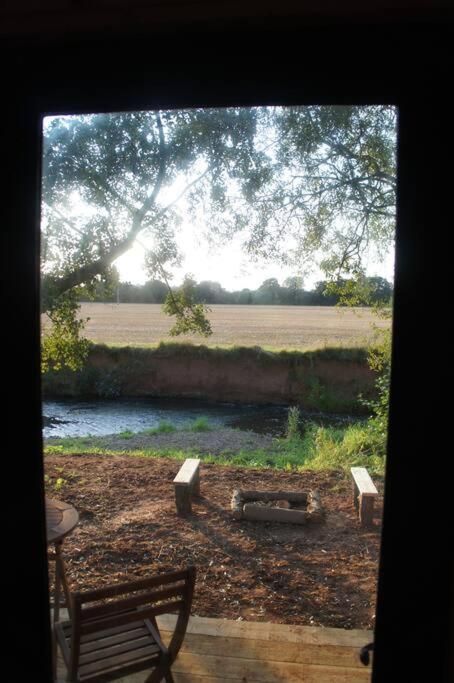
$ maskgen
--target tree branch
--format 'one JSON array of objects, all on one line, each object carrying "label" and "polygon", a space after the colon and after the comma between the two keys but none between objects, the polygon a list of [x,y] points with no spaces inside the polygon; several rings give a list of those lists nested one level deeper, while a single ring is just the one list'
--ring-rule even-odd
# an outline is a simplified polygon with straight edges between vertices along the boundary
[{"label": "tree branch", "polygon": [[80,267],[68,274],[57,279],[53,279],[53,291],[57,297],[70,289],[91,280],[106,271],[112,262],[128,251],[133,244],[137,234],[130,234],[127,238],[112,248],[101,258],[89,264]]},{"label": "tree branch", "polygon": [[58,215],[60,219],[64,221],[69,227],[83,237],[84,233],[74,225],[73,221],[67,217],[58,209],[56,207],[45,202],[48,209],[52,211]]},{"label": "tree branch", "polygon": [[160,190],[165,177],[167,154],[162,121],[159,111],[157,111],[156,116],[159,138],[159,163],[157,177],[152,191],[149,197],[144,202],[141,208],[135,211],[132,231],[139,232],[143,219],[153,205]]},{"label": "tree branch", "polygon": [[160,213],[163,213],[176,204],[187,191],[204,177],[205,177],[212,167],[210,165],[204,172],[192,181],[186,185],[184,189],[177,195],[177,197],[164,207]]},{"label": "tree branch", "polygon": [[109,193],[115,197],[126,209],[132,213],[136,211],[136,207],[132,206],[128,201],[124,199],[120,193],[112,187],[105,184],[101,176],[93,172],[90,172],[91,176],[96,184],[98,188],[104,190],[104,192]]},{"label": "tree branch", "polygon": [[[160,190],[165,176],[166,166],[166,149],[162,121],[159,112],[156,114],[159,136],[160,159],[156,181],[151,193],[140,209],[134,211],[134,215],[131,229],[127,237],[118,243],[99,259],[89,264],[80,267],[74,271],[60,278],[54,280],[53,285],[54,292],[58,296],[72,288],[90,280],[104,272],[111,264],[115,260],[128,251],[132,246],[137,236],[142,229],[142,223],[145,216],[153,205]],[[110,188],[106,188],[108,192]]]}]

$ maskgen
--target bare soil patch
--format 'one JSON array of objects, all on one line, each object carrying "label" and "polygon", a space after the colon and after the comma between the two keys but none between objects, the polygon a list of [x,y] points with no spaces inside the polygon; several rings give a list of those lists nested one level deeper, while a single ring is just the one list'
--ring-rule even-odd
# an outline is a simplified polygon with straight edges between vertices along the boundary
[{"label": "bare soil patch", "polygon": [[[201,616],[364,629],[373,628],[379,550],[381,502],[377,505],[375,527],[369,530],[361,529],[352,505],[350,482],[342,472],[289,472],[227,467],[201,463],[201,498],[194,501],[192,515],[184,520],[176,516],[172,481],[182,463],[175,460],[124,456],[46,455],[47,495],[70,502],[80,513],[80,523],[63,544],[71,589],[86,589],[195,563],[198,570],[193,613]],[[325,523],[305,526],[233,520],[230,509],[231,492],[236,488],[306,491],[319,488],[327,514]],[[55,480],[64,479],[61,489],[55,491]],[[375,480],[381,496],[383,481]]]},{"label": "bare soil patch", "polygon": [[[189,335],[178,337],[179,342],[189,341],[213,345],[223,345],[264,346],[281,348],[310,349],[333,345],[361,345],[371,337],[371,322],[386,327],[390,322],[380,321],[367,309],[341,309],[337,307],[319,306],[264,306],[212,305],[208,316],[212,324],[213,334],[207,341],[198,335]],[[160,304],[122,304],[82,303],[80,314],[83,319],[90,317],[84,332],[87,338],[97,343],[142,344],[156,344],[162,341],[176,341],[168,333],[174,321],[163,313]]]}]

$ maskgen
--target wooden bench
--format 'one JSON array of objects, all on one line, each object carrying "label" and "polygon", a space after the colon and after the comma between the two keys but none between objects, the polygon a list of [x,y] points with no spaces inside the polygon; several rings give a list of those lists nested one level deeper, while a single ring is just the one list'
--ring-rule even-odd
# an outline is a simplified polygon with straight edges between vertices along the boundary
[{"label": "wooden bench", "polygon": [[353,503],[357,511],[359,511],[359,519],[362,526],[367,526],[372,524],[373,519],[374,501],[378,496],[378,492],[366,468],[362,467],[352,467],[351,472],[353,479]]},{"label": "wooden bench", "polygon": [[200,472],[199,474],[200,459],[190,458],[185,460],[177,475],[173,481],[175,488],[175,498],[177,514],[184,517],[192,512],[191,500],[192,496],[200,496]]}]

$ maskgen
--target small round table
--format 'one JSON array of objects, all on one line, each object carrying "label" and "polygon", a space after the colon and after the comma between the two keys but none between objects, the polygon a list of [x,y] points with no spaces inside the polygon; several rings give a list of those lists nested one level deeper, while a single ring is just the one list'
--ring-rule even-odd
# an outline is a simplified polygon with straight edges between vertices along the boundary
[{"label": "small round table", "polygon": [[62,547],[63,539],[72,531],[79,521],[79,516],[75,508],[69,504],[56,499],[52,499],[45,497],[47,542],[49,544],[54,544],[55,550],[55,575],[54,598],[54,622],[58,621],[60,604],[60,586],[62,586],[65,595],[66,605],[70,612],[70,593],[67,581],[64,563],[62,553]]}]

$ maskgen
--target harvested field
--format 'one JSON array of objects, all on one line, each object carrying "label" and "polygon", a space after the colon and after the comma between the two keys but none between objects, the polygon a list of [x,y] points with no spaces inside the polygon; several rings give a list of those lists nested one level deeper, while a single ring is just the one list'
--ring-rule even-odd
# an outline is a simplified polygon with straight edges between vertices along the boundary
[{"label": "harvested field", "polygon": [[[334,307],[296,306],[259,306],[213,305],[209,316],[214,334],[208,339],[193,335],[178,337],[178,341],[188,341],[213,345],[237,345],[297,349],[307,349],[335,345],[361,345],[372,336],[371,323],[378,323],[376,318],[368,309],[341,309]],[[176,340],[168,334],[173,320],[165,315],[158,304],[121,304],[83,303],[80,316],[90,318],[86,326],[85,335],[93,342],[123,344],[155,344],[163,341]],[[379,326],[387,326],[388,322],[378,321]]]},{"label": "harvested field", "polygon": [[[176,516],[172,481],[181,464],[175,460],[81,454],[73,456],[46,455],[47,495],[72,503],[80,513],[80,523],[63,544],[71,589],[89,588],[193,564],[197,565],[198,573],[193,610],[195,615],[243,620],[367,629],[373,628],[379,550],[382,480],[375,478],[380,494],[374,529],[361,529],[352,506],[350,482],[341,472],[290,472],[224,467],[202,463],[201,472],[201,498],[194,500],[192,515],[184,519]],[[233,520],[230,509],[231,493],[235,488],[306,491],[318,488],[327,514],[326,523],[307,526]]]}]

